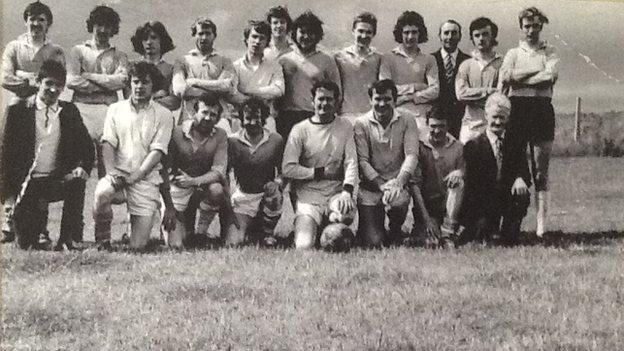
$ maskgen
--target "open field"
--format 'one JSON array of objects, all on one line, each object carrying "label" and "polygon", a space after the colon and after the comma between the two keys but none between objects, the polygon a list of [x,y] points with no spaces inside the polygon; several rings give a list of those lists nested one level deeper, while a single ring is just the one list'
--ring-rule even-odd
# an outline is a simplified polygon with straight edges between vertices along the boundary
[{"label": "open field", "polygon": [[[176,253],[166,252],[138,255],[120,252],[110,254],[87,250],[81,253],[21,252],[10,246],[2,246],[2,349],[283,349],[409,350],[416,349],[506,349],[615,350],[624,348],[624,179],[621,175],[624,159],[599,158],[569,158],[553,160],[552,171],[552,226],[562,230],[538,242],[525,238],[523,246],[504,248],[470,245],[451,252],[401,248],[375,251],[354,250],[349,255],[249,248]],[[53,238],[57,236],[59,206],[53,205],[50,226]],[[278,225],[282,235],[290,230],[288,217]],[[525,221],[525,230],[533,230],[533,210]],[[117,221],[114,238],[119,239],[124,224]],[[85,240],[94,240],[90,223]]]}]

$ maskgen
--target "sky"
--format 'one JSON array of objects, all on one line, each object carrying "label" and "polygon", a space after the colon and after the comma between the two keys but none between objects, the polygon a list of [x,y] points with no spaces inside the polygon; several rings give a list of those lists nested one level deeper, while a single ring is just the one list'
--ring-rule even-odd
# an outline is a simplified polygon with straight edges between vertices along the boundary
[{"label": "sky", "polygon": [[[383,53],[396,46],[391,33],[397,17],[405,10],[418,11],[424,18],[429,34],[429,41],[420,47],[426,52],[433,52],[439,47],[438,26],[447,19],[455,19],[463,25],[463,37],[459,48],[468,53],[473,49],[467,29],[471,20],[480,16],[490,17],[499,27],[498,52],[504,54],[508,49],[517,45],[520,33],[516,14],[524,7],[536,5],[551,19],[541,37],[557,47],[561,60],[559,80],[556,85],[553,103],[558,112],[573,112],[577,95],[583,98],[583,112],[600,112],[624,109],[624,1],[558,0],[527,1],[523,0],[479,0],[423,1],[396,0],[390,1],[368,0],[263,0],[253,1],[231,0],[192,1],[150,0],[43,0],[53,9],[54,23],[49,32],[51,39],[68,51],[72,46],[89,38],[85,21],[93,7],[100,4],[109,5],[119,12],[122,20],[119,34],[111,42],[134,59],[130,38],[138,26],[149,20],[159,20],[164,23],[173,38],[176,49],[165,56],[165,60],[171,62],[195,46],[189,28],[197,16],[207,16],[217,24],[218,32],[215,48],[234,60],[243,55],[242,31],[248,19],[264,19],[267,9],[278,4],[286,5],[293,18],[308,8],[324,21],[325,36],[321,44],[328,49],[337,49],[350,44],[352,19],[359,11],[371,11],[378,17],[378,33],[372,44]],[[22,17],[23,8],[32,0],[0,0],[2,29],[0,40],[3,48],[9,41],[26,31]]]}]

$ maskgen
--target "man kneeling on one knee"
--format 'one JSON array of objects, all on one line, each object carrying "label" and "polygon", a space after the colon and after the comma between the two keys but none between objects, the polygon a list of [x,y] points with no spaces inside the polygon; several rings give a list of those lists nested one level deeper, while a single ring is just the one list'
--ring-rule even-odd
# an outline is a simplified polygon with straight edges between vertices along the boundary
[{"label": "man kneeling on one knee", "polygon": [[[418,147],[418,129],[414,119],[400,114],[394,109],[397,97],[397,88],[391,80],[382,80],[374,83],[369,90],[369,94],[372,110],[357,119],[355,123],[355,138],[359,167],[362,177],[358,194],[359,227],[358,234],[364,246],[375,247],[396,242],[403,237],[401,229],[407,213],[410,199],[406,185],[417,167]],[[385,215],[389,218],[389,233],[385,231]]]},{"label": "man kneeling on one knee", "polygon": [[[165,163],[170,169],[170,191],[173,205],[178,214],[175,229],[165,234],[168,246],[181,248],[186,237],[195,229],[195,234],[208,236],[208,229],[215,216],[219,213],[222,237],[228,245],[234,245],[242,243],[242,239],[228,235],[233,231],[227,229],[234,223],[229,198],[229,191],[225,176],[227,165],[228,141],[226,132],[216,126],[220,119],[223,109],[217,96],[213,94],[207,94],[201,96],[194,105],[195,114],[192,119],[184,120],[182,124],[174,127],[169,148],[169,154],[165,159]],[[199,218],[195,224],[197,208],[199,206]]]},{"label": "man kneeling on one knee", "polygon": [[43,61],[36,80],[38,92],[33,96],[8,107],[3,145],[1,170],[4,181],[3,198],[17,198],[13,211],[13,228],[21,248],[41,248],[50,242],[38,240],[37,235],[45,230],[48,202],[64,201],[61,223],[60,235],[56,250],[66,250],[74,248],[72,242],[82,240],[83,228],[83,213],[85,190],[85,183],[93,164],[94,148],[79,111],[73,103],[57,100],[66,83],[66,71],[63,64],[52,60]]},{"label": "man kneeling on one knee", "polygon": [[292,187],[296,197],[295,244],[296,248],[307,249],[315,247],[320,226],[328,222],[340,222],[348,224],[352,221],[355,208],[352,193],[358,179],[357,159],[351,122],[346,119],[336,117],[335,113],[339,90],[337,85],[329,80],[315,83],[311,91],[313,98],[315,115],[295,125],[290,134],[285,147],[283,163],[283,176],[292,180]]},{"label": "man kneeling on one knee", "polygon": [[99,181],[96,187],[94,205],[95,237],[101,250],[111,250],[111,225],[113,214],[111,205],[126,202],[131,216],[131,231],[130,246],[135,249],[141,249],[146,245],[152,228],[152,218],[160,202],[159,185],[162,181],[159,171],[161,167],[161,157],[166,154],[173,126],[173,115],[169,110],[152,100],[152,93],[160,89],[162,76],[154,64],[146,62],[135,62],[129,71],[131,94],[129,99],[112,104],[108,109],[102,139],[102,149],[103,161],[107,175]]},{"label": "man kneeling on one knee", "polygon": [[463,178],[464,172],[463,145],[448,132],[449,127],[447,117],[436,106],[426,114],[426,122],[430,132],[420,143],[418,168],[411,188],[414,199],[414,206],[413,210],[415,221],[413,232],[414,237],[424,245],[439,243],[443,247],[450,248],[454,246],[454,241],[458,235],[459,227],[458,221],[460,208],[463,196],[464,185]]}]

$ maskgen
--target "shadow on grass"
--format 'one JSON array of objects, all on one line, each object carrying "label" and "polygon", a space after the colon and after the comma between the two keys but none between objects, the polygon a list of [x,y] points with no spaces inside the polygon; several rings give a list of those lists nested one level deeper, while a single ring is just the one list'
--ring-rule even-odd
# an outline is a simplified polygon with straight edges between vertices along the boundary
[{"label": "shadow on grass", "polygon": [[560,248],[567,248],[574,245],[595,246],[608,246],[613,245],[616,241],[620,241],[624,240],[624,232],[620,231],[588,232],[579,232],[571,233],[560,231],[554,231],[552,232],[547,232],[542,238],[538,238],[534,232],[523,232],[521,233],[519,245],[524,246],[540,246]]}]

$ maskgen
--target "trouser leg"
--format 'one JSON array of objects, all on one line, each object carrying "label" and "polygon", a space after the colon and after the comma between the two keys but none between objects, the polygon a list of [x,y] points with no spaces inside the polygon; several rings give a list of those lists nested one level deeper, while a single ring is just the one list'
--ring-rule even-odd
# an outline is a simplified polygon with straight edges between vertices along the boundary
[{"label": "trouser leg", "polygon": [[361,244],[366,247],[380,247],[383,245],[386,234],[384,225],[385,217],[383,205],[380,204],[376,206],[372,206],[358,205],[359,220],[358,231],[358,235],[361,241]]},{"label": "trouser leg", "polygon": [[46,215],[48,203],[46,199],[46,186],[44,182],[32,178],[19,202],[15,206],[12,219],[18,245],[21,249],[26,249],[37,243],[38,235],[41,231],[42,217]]},{"label": "trouser leg", "polygon": [[65,183],[63,187],[63,208],[60,233],[59,242],[68,242],[72,241],[80,242],[83,238],[84,220],[83,216],[86,182],[81,179],[75,179]]}]

